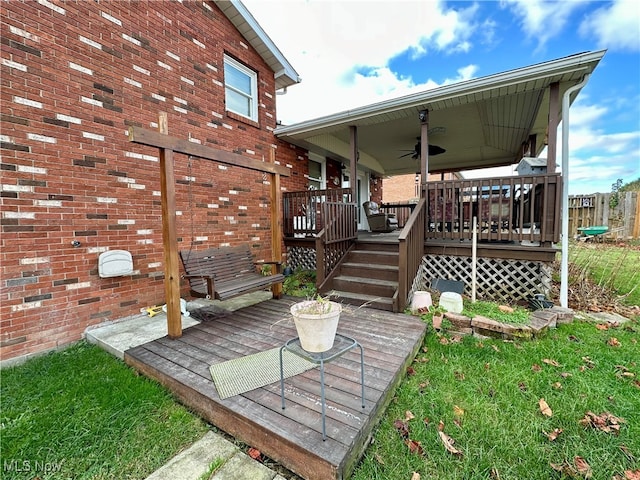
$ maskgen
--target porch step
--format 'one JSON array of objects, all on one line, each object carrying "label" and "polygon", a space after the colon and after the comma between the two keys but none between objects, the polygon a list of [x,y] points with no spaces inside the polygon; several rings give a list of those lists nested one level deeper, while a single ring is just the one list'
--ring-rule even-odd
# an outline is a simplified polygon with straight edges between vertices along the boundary
[{"label": "porch step", "polygon": [[399,255],[398,251],[376,250],[366,250],[356,249],[349,252],[347,260],[350,262],[368,265],[391,265],[398,266]]},{"label": "porch step", "polygon": [[348,276],[360,276],[368,278],[373,278],[383,280],[394,280],[398,278],[398,265],[372,265],[353,262],[343,262],[340,274]]},{"label": "porch step", "polygon": [[393,298],[384,297],[366,294],[355,293],[336,290],[332,290],[331,293],[332,299],[341,303],[347,304],[359,307],[364,306],[375,309],[387,311],[394,311],[394,302]]},{"label": "porch step", "polygon": [[341,274],[333,278],[333,288],[337,290],[362,294],[366,293],[375,296],[392,297],[399,286],[397,281],[383,280],[375,278],[369,278],[361,276],[349,276]]}]

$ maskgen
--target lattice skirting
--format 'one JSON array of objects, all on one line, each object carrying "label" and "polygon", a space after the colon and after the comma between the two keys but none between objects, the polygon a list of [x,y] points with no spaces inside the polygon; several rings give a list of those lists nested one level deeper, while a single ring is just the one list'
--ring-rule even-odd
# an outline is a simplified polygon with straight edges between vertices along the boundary
[{"label": "lattice skirting", "polygon": [[287,254],[287,265],[294,269],[311,270],[316,270],[316,253],[314,248],[296,247],[288,247]]},{"label": "lattice skirting", "polygon": [[[476,266],[477,271],[476,280],[476,298],[480,300],[513,303],[519,300],[524,300],[536,293],[543,293],[548,297],[551,291],[552,275],[553,270],[551,264],[540,262],[519,260],[478,258]],[[464,282],[465,286],[464,294],[470,297],[472,284],[472,258],[460,256],[432,255],[425,255],[423,259],[421,265],[413,283],[411,294],[417,290],[430,289],[431,279],[440,278]]]}]

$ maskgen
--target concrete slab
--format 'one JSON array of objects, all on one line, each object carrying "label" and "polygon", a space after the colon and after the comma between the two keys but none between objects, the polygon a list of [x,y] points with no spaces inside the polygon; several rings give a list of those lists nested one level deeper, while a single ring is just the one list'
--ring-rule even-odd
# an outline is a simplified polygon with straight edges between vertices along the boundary
[{"label": "concrete slab", "polygon": [[164,480],[168,479],[177,480],[197,480],[203,477],[208,471],[211,464],[216,461],[222,461],[226,462],[236,455],[240,454],[239,448],[221,436],[209,431],[198,441],[189,448],[176,456],[162,467],[149,476],[146,480]]},{"label": "concrete slab", "polygon": [[241,452],[235,455],[220,468],[211,478],[211,480],[272,480],[276,477],[276,473],[268,468],[264,465],[252,459],[244,453]]},{"label": "concrete slab", "polygon": [[614,312],[587,312],[589,313],[584,313],[580,316],[586,317],[586,320],[590,320],[599,322],[603,322],[613,324],[617,323],[621,324],[629,321],[629,319]]}]

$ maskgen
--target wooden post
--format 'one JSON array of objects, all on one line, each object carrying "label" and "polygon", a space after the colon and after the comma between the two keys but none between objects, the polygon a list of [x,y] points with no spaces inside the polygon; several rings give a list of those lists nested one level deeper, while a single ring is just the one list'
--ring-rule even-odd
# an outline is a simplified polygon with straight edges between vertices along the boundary
[{"label": "wooden post", "polygon": [[[163,240],[164,260],[164,273],[165,299],[167,307],[167,321],[168,337],[173,338],[179,338],[182,334],[180,299],[180,290],[176,222],[175,177],[174,171],[173,150],[166,148],[160,148],[160,172]],[[159,130],[161,134],[168,135],[168,124],[166,112],[159,112]]]},{"label": "wooden post", "polygon": [[426,184],[428,180],[429,169],[428,162],[428,138],[429,118],[429,114],[428,110],[422,110],[420,113],[419,118],[421,125],[421,134],[420,138],[421,146],[420,152],[421,168],[421,193],[420,195],[423,199],[425,196]]},{"label": "wooden post", "polygon": [[351,201],[357,204],[359,210],[361,207],[359,200],[367,201],[368,199],[358,199],[357,171],[358,153],[357,126],[350,126],[350,157],[350,186],[352,197]]},{"label": "wooden post", "polygon": [[[559,82],[554,82],[550,86],[548,129],[547,142],[547,173],[555,173],[557,162],[557,133],[560,116],[560,91]],[[533,151],[530,156],[535,156],[535,151]]]},{"label": "wooden post", "polygon": [[[282,200],[280,180],[280,175],[277,173],[270,174],[271,194],[271,239],[272,261],[282,261],[282,213],[281,208]],[[281,298],[283,291],[283,287],[282,282],[271,286],[273,298]],[[270,154],[271,163],[275,163],[275,150],[272,146]]]}]

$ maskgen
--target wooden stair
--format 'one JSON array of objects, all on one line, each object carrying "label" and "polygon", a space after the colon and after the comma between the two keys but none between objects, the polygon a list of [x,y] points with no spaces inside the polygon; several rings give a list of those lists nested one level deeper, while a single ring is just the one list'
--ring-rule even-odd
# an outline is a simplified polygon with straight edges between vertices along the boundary
[{"label": "wooden stair", "polygon": [[398,264],[399,256],[397,243],[378,243],[363,241],[358,241],[355,248],[348,253],[346,259],[340,266],[330,285],[325,288],[337,301],[356,306],[366,305],[368,307],[388,311],[397,312],[398,270]]}]

